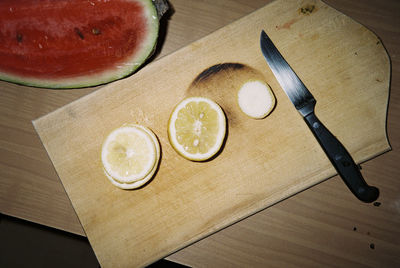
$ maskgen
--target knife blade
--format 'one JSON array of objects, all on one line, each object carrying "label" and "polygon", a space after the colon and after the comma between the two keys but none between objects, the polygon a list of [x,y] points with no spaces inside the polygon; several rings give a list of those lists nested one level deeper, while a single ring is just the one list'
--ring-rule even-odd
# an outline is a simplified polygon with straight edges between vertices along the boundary
[{"label": "knife blade", "polygon": [[336,170],[347,186],[356,197],[361,201],[369,203],[375,201],[379,196],[379,192],[378,188],[368,185],[363,178],[358,165],[356,165],[352,157],[342,144],[322,123],[315,114],[316,101],[311,93],[289,65],[275,46],[266,33],[262,30],[260,38],[261,51],[265,58],[268,65],[272,71],[278,82],[297,110],[303,118],[322,148]]}]

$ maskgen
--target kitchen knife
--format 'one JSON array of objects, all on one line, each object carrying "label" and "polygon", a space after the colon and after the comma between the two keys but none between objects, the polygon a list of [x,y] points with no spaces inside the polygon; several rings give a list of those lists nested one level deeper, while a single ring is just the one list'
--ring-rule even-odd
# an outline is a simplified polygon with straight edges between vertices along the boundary
[{"label": "kitchen knife", "polygon": [[304,119],[338,173],[349,188],[357,198],[364,202],[370,203],[376,200],[379,196],[379,192],[378,188],[368,185],[363,178],[358,166],[354,161],[349,153],[336,137],[321,123],[314,113],[314,109],[316,104],[316,100],[285,60],[266,33],[262,30],[260,40],[261,50],[268,64],[277,80],[295,107]]}]

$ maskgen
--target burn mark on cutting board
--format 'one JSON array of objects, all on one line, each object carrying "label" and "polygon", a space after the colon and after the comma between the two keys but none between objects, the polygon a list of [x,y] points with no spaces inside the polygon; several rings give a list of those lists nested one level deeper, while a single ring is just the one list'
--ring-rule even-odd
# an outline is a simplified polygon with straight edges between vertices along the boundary
[{"label": "burn mark on cutting board", "polygon": [[315,5],[314,5],[309,4],[305,5],[298,10],[299,14],[306,15],[311,15],[312,13],[317,11],[317,9]]},{"label": "burn mark on cutting board", "polygon": [[373,203],[374,206],[379,207],[381,204],[382,203],[377,201]]},{"label": "burn mark on cutting board", "polygon": [[308,16],[314,13],[318,10],[316,6],[311,4],[306,4],[298,9],[298,14],[302,16],[296,17],[280,25],[276,25],[275,28],[278,30],[285,29],[289,30],[293,24],[304,18],[304,14],[306,16]]},{"label": "burn mark on cutting board", "polygon": [[197,96],[207,97],[215,101],[222,107],[229,122],[230,127],[235,127],[241,124],[241,118],[246,116],[240,110],[237,101],[237,93],[238,91],[244,83],[257,80],[262,81],[268,84],[263,74],[254,68],[244,64],[235,62],[225,62],[216,64],[205,69],[196,76],[186,91],[186,97]]},{"label": "burn mark on cutting board", "polygon": [[276,28],[277,30],[286,29],[290,29],[291,26],[295,23],[301,19],[299,18],[295,18],[281,25],[277,25]]},{"label": "burn mark on cutting board", "polygon": [[220,63],[222,64],[217,64],[210,67],[206,69],[202,72],[194,79],[193,83],[195,83],[206,80],[216,74],[223,71],[236,70],[245,68],[245,65],[244,65],[240,63]]}]

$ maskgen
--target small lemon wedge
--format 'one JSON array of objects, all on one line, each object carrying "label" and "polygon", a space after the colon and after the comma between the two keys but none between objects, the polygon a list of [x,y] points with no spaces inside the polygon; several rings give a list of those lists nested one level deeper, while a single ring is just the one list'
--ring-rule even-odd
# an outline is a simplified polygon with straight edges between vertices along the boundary
[{"label": "small lemon wedge", "polygon": [[224,141],[226,130],[226,120],[224,112],[218,104],[208,98],[200,97],[189,97],[180,102],[171,113],[168,125],[168,133],[170,142],[173,148],[181,155],[189,160],[198,161],[204,161],[214,156],[220,149]]},{"label": "small lemon wedge", "polygon": [[110,181],[116,186],[123,189],[133,189],[141,186],[152,178],[157,168],[160,157],[160,148],[158,140],[153,132],[149,129],[143,126],[137,125],[125,125],[114,130],[108,135],[103,144],[101,158],[105,174]]},{"label": "small lemon wedge", "polygon": [[267,84],[261,81],[256,80],[244,83],[238,92],[238,103],[241,110],[247,115],[252,118],[256,119],[260,119],[264,118],[271,112],[275,105],[275,97],[270,88]]}]

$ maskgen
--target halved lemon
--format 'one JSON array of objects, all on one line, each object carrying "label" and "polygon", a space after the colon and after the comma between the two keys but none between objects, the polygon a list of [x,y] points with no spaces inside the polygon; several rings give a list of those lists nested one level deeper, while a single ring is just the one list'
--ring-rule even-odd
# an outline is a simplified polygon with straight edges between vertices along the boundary
[{"label": "halved lemon", "polygon": [[226,130],[226,120],[224,112],[219,105],[210,99],[202,97],[189,97],[180,102],[175,108],[171,114],[168,125],[168,133],[170,142],[173,148],[181,155],[189,160],[198,161],[204,161],[215,155],[220,149],[224,141]]},{"label": "halved lemon", "polygon": [[105,174],[110,181],[115,185],[123,189],[133,189],[141,186],[151,179],[157,168],[160,157],[160,148],[158,140],[153,132],[149,129],[140,125],[125,125],[114,130],[108,135],[103,144],[101,158]]},{"label": "halved lemon", "polygon": [[238,103],[241,110],[247,115],[252,118],[257,119],[261,119],[266,117],[273,109],[275,105],[275,97],[270,88],[267,84],[261,81],[256,80],[254,81],[248,81],[242,85],[238,92]]}]

